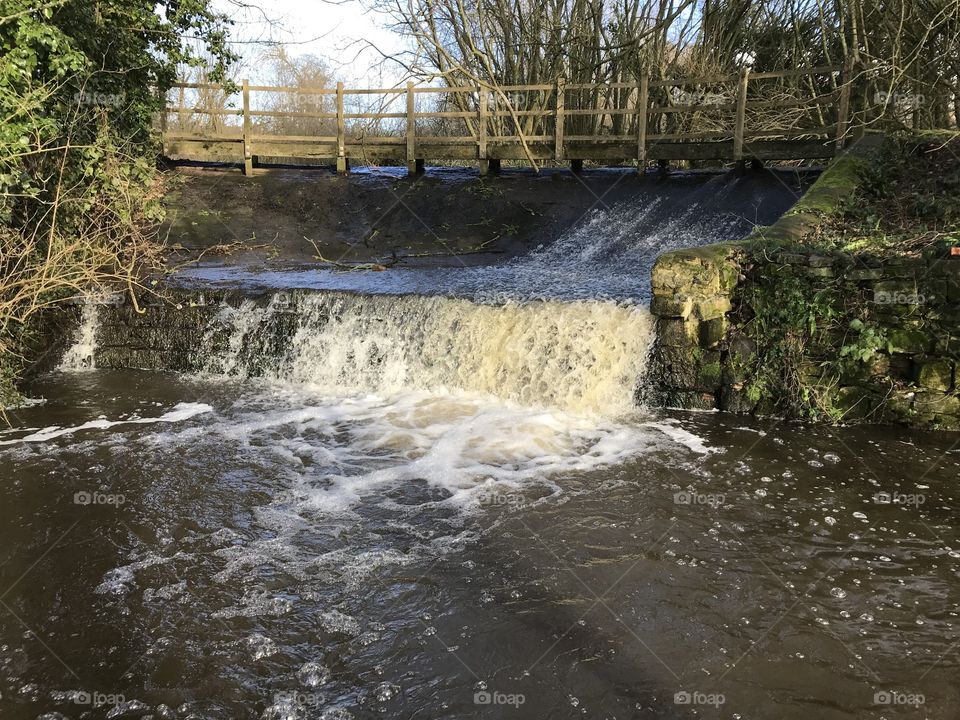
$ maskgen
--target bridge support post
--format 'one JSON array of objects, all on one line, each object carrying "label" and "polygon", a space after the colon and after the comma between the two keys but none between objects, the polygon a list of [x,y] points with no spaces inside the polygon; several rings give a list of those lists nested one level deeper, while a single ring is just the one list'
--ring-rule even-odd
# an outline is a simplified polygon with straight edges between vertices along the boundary
[{"label": "bridge support post", "polygon": [[162,108],[160,118],[160,131],[161,153],[161,157],[167,157],[166,150],[166,137],[168,133],[168,115],[167,96],[165,93],[162,98]]},{"label": "bridge support post", "polygon": [[649,76],[645,74],[641,79],[639,87],[639,93],[637,104],[638,137],[637,142],[637,174],[644,175],[647,160],[646,147],[647,123],[647,112],[649,89]]},{"label": "bridge support post", "polygon": [[414,86],[413,82],[408,82],[406,90],[406,162],[408,175],[413,175],[422,169],[422,162],[415,159],[415,123],[416,119],[415,110],[415,103]]},{"label": "bridge support post", "polygon": [[244,176],[253,176],[253,157],[252,153],[251,132],[250,105],[249,90],[249,81],[245,78],[242,83],[243,123],[243,140]]},{"label": "bridge support post", "polygon": [[482,177],[489,173],[489,160],[487,156],[487,125],[489,93],[483,86],[478,86],[478,127],[477,131],[478,141],[478,151],[479,173]]},{"label": "bridge support post", "polygon": [[554,159],[558,162],[563,160],[565,155],[564,146],[564,117],[565,95],[565,77],[558,77],[555,90],[555,106]]},{"label": "bridge support post", "polygon": [[348,166],[345,151],[345,124],[344,101],[344,83],[341,81],[337,83],[336,94],[337,134],[337,160],[336,167],[337,173],[342,174],[347,172]]},{"label": "bridge support post", "polygon": [[734,136],[733,159],[737,164],[738,172],[743,164],[744,154],[743,150],[745,125],[745,117],[749,76],[750,70],[748,66],[744,66],[741,70],[739,79]]}]

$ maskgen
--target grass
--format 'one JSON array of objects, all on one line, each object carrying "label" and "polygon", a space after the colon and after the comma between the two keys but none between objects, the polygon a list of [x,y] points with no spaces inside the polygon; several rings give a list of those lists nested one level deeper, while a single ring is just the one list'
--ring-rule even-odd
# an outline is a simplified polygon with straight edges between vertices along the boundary
[{"label": "grass", "polygon": [[926,251],[943,252],[946,248],[960,245],[960,133],[942,132],[893,136],[887,139],[874,159],[863,168],[858,189],[823,224],[819,232],[810,240],[832,249],[855,253],[864,252],[879,255],[917,255]]}]

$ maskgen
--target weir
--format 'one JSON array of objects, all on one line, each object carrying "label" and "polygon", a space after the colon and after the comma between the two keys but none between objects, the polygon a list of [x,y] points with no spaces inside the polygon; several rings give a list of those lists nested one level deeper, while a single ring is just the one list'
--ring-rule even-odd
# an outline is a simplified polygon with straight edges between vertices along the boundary
[{"label": "weir", "polygon": [[87,305],[76,344],[68,351],[62,367],[136,367],[188,370],[209,375],[256,377],[310,385],[330,391],[390,393],[412,390],[475,392],[523,404],[589,412],[619,413],[633,408],[648,353],[652,327],[647,307],[606,301],[541,301],[487,305],[446,297],[371,295],[303,290],[278,292],[254,298],[214,294],[186,296],[187,306],[149,305],[143,315],[113,306]]},{"label": "weir", "polygon": [[670,249],[743,236],[754,226],[749,217],[768,222],[790,204],[792,176],[742,179],[728,173],[685,177],[646,188],[633,199],[592,210],[554,242],[502,264],[477,267],[403,267],[386,272],[335,272],[328,269],[198,266],[175,275],[160,297],[142,297],[143,313],[124,303],[87,305],[74,346],[66,353],[62,367],[139,368],[267,379],[315,386],[330,392],[393,393],[414,390],[477,393],[525,405],[617,415],[637,408],[654,329],[648,307],[651,265],[658,254]]}]

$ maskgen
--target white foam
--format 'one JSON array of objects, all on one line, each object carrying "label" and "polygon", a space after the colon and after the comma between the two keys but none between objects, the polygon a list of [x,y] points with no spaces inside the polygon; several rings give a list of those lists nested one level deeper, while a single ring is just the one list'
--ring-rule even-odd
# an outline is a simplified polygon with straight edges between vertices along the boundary
[{"label": "white foam", "polygon": [[[286,471],[290,483],[277,501],[289,514],[305,511],[332,516],[347,512],[366,497],[377,494],[385,504],[392,501],[383,496],[386,489],[424,484],[433,493],[419,503],[474,508],[492,488],[505,492],[535,485],[548,494],[558,492],[557,477],[622,463],[655,447],[669,446],[663,435],[627,419],[618,420],[542,407],[528,407],[473,393],[445,393],[409,392],[387,397],[373,395],[335,396],[276,385],[269,394],[241,403],[246,410],[210,426],[181,430],[172,439],[167,433],[148,439],[152,443],[233,442],[258,454],[270,453]],[[246,548],[236,563],[248,563],[252,548]],[[691,437],[670,426],[674,440]]]},{"label": "white foam", "polygon": [[62,371],[79,371],[95,369],[96,336],[99,323],[99,316],[97,298],[89,297],[85,302],[82,309],[81,320],[75,336],[73,345],[66,351],[58,367]]},{"label": "white foam", "polygon": [[15,439],[0,441],[0,445],[13,445],[23,443],[31,443],[46,442],[56,438],[70,435],[84,430],[95,429],[106,429],[119,426],[151,424],[156,423],[177,423],[201,414],[210,412],[214,409],[210,405],[203,403],[188,403],[176,404],[171,410],[158,417],[144,418],[135,418],[123,420],[111,420],[100,418],[72,427],[50,426]]},{"label": "white foam", "polygon": [[701,454],[708,454],[718,450],[707,446],[705,441],[698,436],[679,426],[678,421],[665,421],[655,422],[651,421],[643,424],[643,426],[653,428],[663,433],[672,440],[686,447],[693,452]]},{"label": "white foam", "polygon": [[[261,374],[276,380],[314,385],[334,394],[374,393],[391,396],[405,391],[462,391],[479,393],[530,406],[545,405],[571,411],[616,414],[634,410],[636,392],[642,377],[652,335],[651,316],[645,307],[598,301],[508,303],[500,305],[484,305],[461,299],[415,296],[362,296],[343,293],[276,293],[265,306],[249,300],[236,307],[224,306],[201,340],[201,355],[207,359],[205,373],[245,377]],[[226,333],[226,345],[218,340]]]}]

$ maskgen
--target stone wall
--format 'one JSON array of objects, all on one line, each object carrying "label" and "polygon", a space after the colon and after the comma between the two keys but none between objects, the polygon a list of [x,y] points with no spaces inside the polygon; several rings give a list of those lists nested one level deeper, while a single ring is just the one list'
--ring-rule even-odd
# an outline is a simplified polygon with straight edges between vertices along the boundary
[{"label": "stone wall", "polygon": [[819,251],[793,241],[810,232],[833,202],[850,193],[869,144],[836,161],[795,209],[774,226],[741,243],[709,246],[664,254],[653,267],[651,312],[657,317],[657,338],[653,352],[650,400],[664,406],[846,422],[865,421],[960,429],[959,363],[960,359],[960,259],[942,249],[908,257],[887,257]]},{"label": "stone wall", "polygon": [[163,297],[142,296],[137,308],[123,295],[120,302],[100,308],[94,360],[98,368],[126,368],[148,370],[169,370],[181,372],[195,370],[202,366],[203,358],[198,356],[200,342],[216,314],[221,311],[224,302],[236,306],[246,297],[233,292],[167,291]]}]

